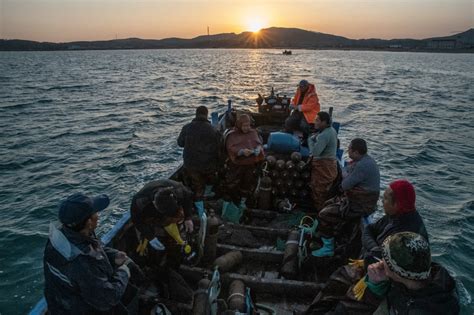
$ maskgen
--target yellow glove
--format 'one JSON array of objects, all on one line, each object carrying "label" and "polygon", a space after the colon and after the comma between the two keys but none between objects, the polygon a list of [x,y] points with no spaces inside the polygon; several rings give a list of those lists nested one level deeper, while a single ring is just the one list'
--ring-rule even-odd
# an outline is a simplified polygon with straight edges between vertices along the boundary
[{"label": "yellow glove", "polygon": [[365,280],[365,276],[361,278],[352,289],[352,293],[353,293],[355,298],[359,301],[362,300],[363,297],[367,286],[364,280]]},{"label": "yellow glove", "polygon": [[138,256],[143,256],[147,255],[148,250],[147,246],[149,241],[148,240],[147,238],[144,238],[139,244],[136,250],[136,252],[140,255]]},{"label": "yellow glove", "polygon": [[351,266],[360,268],[364,268],[364,260],[362,259],[349,259],[349,263],[347,263]]},{"label": "yellow glove", "polygon": [[172,223],[164,227],[165,231],[176,241],[178,245],[184,245],[185,243],[182,239],[180,234],[179,231],[178,227],[176,223]]}]

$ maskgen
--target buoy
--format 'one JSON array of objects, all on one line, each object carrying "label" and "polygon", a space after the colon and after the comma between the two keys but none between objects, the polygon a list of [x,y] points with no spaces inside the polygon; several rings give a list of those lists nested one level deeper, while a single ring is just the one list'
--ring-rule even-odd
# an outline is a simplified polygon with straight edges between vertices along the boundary
[{"label": "buoy", "polygon": [[269,166],[272,167],[274,167],[277,161],[275,157],[271,155],[269,155],[266,157],[266,161],[267,161]]},{"label": "buoy", "polygon": [[293,152],[290,157],[292,161],[296,164],[302,160],[302,156],[301,153],[297,152]]},{"label": "buoy", "polygon": [[218,238],[219,222],[218,218],[216,217],[213,209],[210,210],[209,218],[207,224],[207,234],[205,239],[203,261],[209,263],[214,261],[216,257],[217,243]]},{"label": "buoy", "polygon": [[245,284],[240,280],[236,280],[232,281],[229,287],[229,296],[227,300],[228,308],[231,310],[235,310],[240,312],[244,312],[246,310],[245,295]]},{"label": "buoy", "polygon": [[271,208],[272,202],[272,181],[270,177],[265,176],[261,178],[260,185],[258,193],[258,205],[259,209],[265,210],[269,210]]},{"label": "buoy", "polygon": [[279,170],[284,170],[285,168],[286,163],[285,162],[284,160],[277,160],[276,163],[276,168]]},{"label": "buoy", "polygon": [[239,251],[231,251],[217,258],[214,262],[214,266],[218,267],[220,272],[223,273],[231,270],[242,262],[242,253]]},{"label": "buoy", "polygon": [[292,230],[289,234],[284,253],[283,262],[282,266],[280,270],[281,275],[288,279],[293,279],[297,276],[298,270],[298,258],[297,256],[300,232],[296,230]]},{"label": "buoy", "polygon": [[198,288],[194,293],[193,303],[192,314],[195,315],[202,315],[207,314],[208,306],[208,290],[210,282],[210,281],[207,277],[202,279],[201,279],[198,284]]}]

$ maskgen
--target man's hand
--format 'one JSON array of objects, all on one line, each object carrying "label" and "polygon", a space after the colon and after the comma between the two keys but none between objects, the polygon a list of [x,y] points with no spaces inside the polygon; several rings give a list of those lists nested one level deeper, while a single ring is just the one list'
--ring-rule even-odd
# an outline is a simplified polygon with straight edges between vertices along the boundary
[{"label": "man's hand", "polygon": [[193,221],[190,219],[186,220],[185,219],[184,224],[186,233],[192,233],[194,229]]},{"label": "man's hand", "polygon": [[302,110],[302,105],[298,105],[297,108],[297,110],[301,112]]},{"label": "man's hand", "polygon": [[126,253],[121,251],[119,251],[116,255],[114,261],[117,266],[121,266],[122,265],[126,262],[128,258]]},{"label": "man's hand", "polygon": [[385,273],[384,267],[384,263],[385,262],[382,261],[375,263],[368,266],[367,275],[368,273],[369,280],[373,283],[377,283],[388,280],[388,279]]}]

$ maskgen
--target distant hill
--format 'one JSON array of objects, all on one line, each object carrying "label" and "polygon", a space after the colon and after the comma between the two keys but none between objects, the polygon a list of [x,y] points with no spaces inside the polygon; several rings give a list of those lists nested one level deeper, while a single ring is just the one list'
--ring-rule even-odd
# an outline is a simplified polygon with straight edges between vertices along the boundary
[{"label": "distant hill", "polygon": [[474,29],[470,29],[464,32],[450,36],[431,38],[421,40],[411,39],[394,39],[390,40],[376,39],[350,39],[345,37],[293,28],[286,28],[272,27],[261,30],[257,35],[251,32],[244,32],[239,34],[231,33],[225,33],[207,36],[208,35],[199,36],[191,39],[169,38],[159,40],[134,38],[100,41],[82,41],[63,43],[39,42],[24,40],[0,40],[0,51],[71,50],[97,50],[120,49],[152,49],[175,48],[268,48],[291,49],[379,49],[402,50],[417,50],[474,51]]}]

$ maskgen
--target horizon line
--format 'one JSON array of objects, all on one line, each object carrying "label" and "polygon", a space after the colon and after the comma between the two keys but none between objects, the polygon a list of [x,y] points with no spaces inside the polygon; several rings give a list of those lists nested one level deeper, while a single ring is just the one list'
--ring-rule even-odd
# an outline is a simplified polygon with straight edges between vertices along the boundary
[{"label": "horizon line", "polygon": [[266,30],[274,28],[285,29],[293,29],[316,33],[324,34],[328,35],[341,37],[352,40],[371,40],[375,39],[386,40],[404,40],[408,39],[419,40],[424,40],[432,38],[443,37],[447,37],[468,31],[474,29],[473,27],[467,29],[463,31],[451,31],[451,34],[447,35],[440,35],[431,37],[423,38],[412,38],[408,37],[392,38],[389,39],[373,37],[367,38],[351,38],[344,36],[335,34],[325,33],[313,30],[309,30],[295,27],[289,27],[272,26],[260,29],[258,32],[248,31],[243,31],[239,33],[233,32],[227,32],[212,34],[203,34],[188,38],[178,37],[170,36],[172,37],[156,38],[145,38],[135,37],[117,38],[117,34],[113,37],[109,39],[98,39],[76,40],[55,42],[51,41],[41,41],[29,39],[15,38],[7,39],[9,38],[0,38],[0,40],[20,40],[36,42],[41,43],[49,43],[60,44],[76,42],[93,42],[106,41],[125,40],[129,39],[152,40],[158,40],[174,39],[191,40],[199,37],[206,36],[213,36],[225,34],[232,34],[239,35],[245,33],[257,33]]}]

